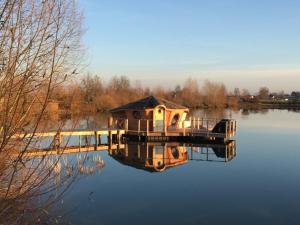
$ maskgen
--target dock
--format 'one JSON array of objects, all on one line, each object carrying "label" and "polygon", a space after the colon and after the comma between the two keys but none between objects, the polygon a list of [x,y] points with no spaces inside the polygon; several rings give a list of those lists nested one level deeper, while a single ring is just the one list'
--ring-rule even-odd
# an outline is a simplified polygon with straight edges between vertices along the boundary
[{"label": "dock", "polygon": [[71,137],[77,136],[79,142],[77,148],[81,149],[82,145],[81,143],[82,137],[92,137],[94,142],[93,147],[95,148],[101,145],[101,136],[104,136],[103,135],[107,137],[107,144],[109,147],[113,146],[113,143],[121,143],[125,134],[125,130],[123,129],[105,128],[101,129],[97,129],[89,130],[86,129],[82,130],[64,130],[44,132],[26,133],[13,135],[12,138],[16,139],[37,138],[53,138],[52,146],[50,147],[57,149],[63,148],[66,147],[63,142],[65,140],[69,141]]},{"label": "dock", "polygon": [[110,118],[108,123],[108,127],[113,128],[120,128],[124,129],[124,137],[131,141],[168,141],[191,142],[209,141],[216,142],[221,142],[225,143],[235,136],[237,127],[236,120],[230,119],[225,119],[219,120],[215,119],[193,118],[182,122],[181,126],[174,127],[172,126],[164,126],[162,129],[158,130],[150,126],[153,121],[145,119],[141,119],[134,121],[130,120],[136,126],[129,126],[129,122],[127,118],[120,122],[123,119],[116,119]]}]

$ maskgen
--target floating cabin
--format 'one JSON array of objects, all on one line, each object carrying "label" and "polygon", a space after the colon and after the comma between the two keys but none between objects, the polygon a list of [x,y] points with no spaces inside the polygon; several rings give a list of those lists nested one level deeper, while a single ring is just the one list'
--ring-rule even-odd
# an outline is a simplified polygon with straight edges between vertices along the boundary
[{"label": "floating cabin", "polygon": [[220,141],[225,142],[235,135],[236,131],[236,121],[231,119],[221,119],[223,120],[197,118],[193,117],[188,118],[189,109],[188,108],[161,98],[150,96],[134,102],[121,106],[110,111],[112,115],[109,119],[108,126],[110,128],[125,129],[125,137],[130,140],[143,141],[201,141],[205,140],[212,141]]},{"label": "floating cabin", "polygon": [[140,130],[146,130],[148,124],[148,131],[153,132],[164,132],[168,129],[172,128],[174,129],[178,128],[182,128],[183,120],[184,122],[189,111],[189,109],[183,106],[171,102],[164,99],[155,97],[154,96],[150,96],[145,98],[122,106],[111,110],[112,115],[115,120],[120,128],[124,126],[124,123],[127,118],[128,122],[128,131],[132,131],[137,130],[138,126],[140,127]]}]

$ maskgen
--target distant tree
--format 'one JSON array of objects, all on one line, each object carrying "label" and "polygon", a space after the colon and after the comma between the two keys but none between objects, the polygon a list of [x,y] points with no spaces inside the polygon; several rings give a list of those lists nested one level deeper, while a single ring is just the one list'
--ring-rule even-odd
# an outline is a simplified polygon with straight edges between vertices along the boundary
[{"label": "distant tree", "polygon": [[85,102],[89,103],[93,103],[98,95],[100,95],[104,94],[104,86],[102,81],[100,77],[97,75],[92,76],[92,75],[89,74],[83,78],[81,83],[82,89],[84,93]]},{"label": "distant tree", "polygon": [[247,89],[242,89],[241,95],[242,97],[246,97],[250,95],[250,91]]},{"label": "distant tree", "polygon": [[235,88],[234,91],[234,96],[239,97],[240,97],[241,93],[240,94],[240,89],[239,88]]},{"label": "distant tree", "polygon": [[188,78],[185,82],[183,87],[179,95],[179,96],[181,103],[182,104],[189,107],[198,107],[202,105],[203,101],[202,95],[199,89],[198,81],[197,80],[192,78]]},{"label": "distant tree", "polygon": [[123,76],[115,76],[110,80],[108,89],[110,89],[114,91],[119,92],[128,91],[130,89],[131,85],[130,86],[130,81],[126,76],[122,75]]},{"label": "distant tree", "polygon": [[259,90],[259,91],[258,95],[259,99],[268,99],[269,95],[269,89],[266,87],[261,87]]},{"label": "distant tree", "polygon": [[207,80],[208,81],[205,81],[203,89],[204,89],[205,100],[205,104],[210,107],[219,108],[225,107],[227,102],[227,93],[225,85],[221,83],[216,82],[212,82]]}]

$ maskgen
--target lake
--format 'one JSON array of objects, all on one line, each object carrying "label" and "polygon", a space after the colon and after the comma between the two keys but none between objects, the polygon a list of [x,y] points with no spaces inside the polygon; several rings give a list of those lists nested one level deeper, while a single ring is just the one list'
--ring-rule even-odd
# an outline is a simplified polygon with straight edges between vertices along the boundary
[{"label": "lake", "polygon": [[56,208],[56,213],[65,214],[65,221],[75,224],[101,224],[105,225],[126,224],[232,224],[300,224],[300,112],[281,110],[247,111],[239,111],[212,112],[196,111],[193,115],[212,117],[230,117],[237,120],[238,130],[232,146],[196,146],[160,143],[155,147],[143,144],[139,145],[130,142],[126,149],[118,152],[114,151],[88,152],[89,157],[101,156],[106,165],[98,172],[77,179],[63,197],[63,204]]}]

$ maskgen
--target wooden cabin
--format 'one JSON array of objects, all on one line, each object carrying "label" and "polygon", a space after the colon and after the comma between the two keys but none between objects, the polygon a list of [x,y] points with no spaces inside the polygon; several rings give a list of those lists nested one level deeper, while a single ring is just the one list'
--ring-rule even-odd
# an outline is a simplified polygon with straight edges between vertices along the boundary
[{"label": "wooden cabin", "polygon": [[[112,117],[118,127],[122,128],[126,127],[126,129],[134,131],[139,130],[143,131],[158,132],[165,132],[166,130],[182,128],[183,125],[189,111],[189,109],[185,107],[162,98],[160,98],[153,96],[149,96],[139,100],[119,107],[111,110]],[[128,121],[125,126],[124,121]]]}]

